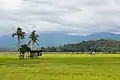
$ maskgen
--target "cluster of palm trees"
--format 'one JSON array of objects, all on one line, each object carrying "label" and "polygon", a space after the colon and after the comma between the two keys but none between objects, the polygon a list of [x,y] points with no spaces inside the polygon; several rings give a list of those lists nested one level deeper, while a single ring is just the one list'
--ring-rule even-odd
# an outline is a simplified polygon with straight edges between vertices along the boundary
[{"label": "cluster of palm trees", "polygon": [[[18,27],[16,32],[12,34],[13,39],[15,35],[16,37],[17,35],[18,43],[18,49],[19,55],[21,55],[20,50],[20,48],[24,45],[26,45],[26,44],[22,44],[21,46],[21,40],[25,39],[26,34],[24,34],[26,33],[22,31],[22,28]],[[36,44],[39,45],[38,40],[39,42],[38,37],[40,36],[37,35],[35,30],[33,31],[32,31],[29,37],[30,41],[29,39],[28,45],[27,43],[28,47],[31,43],[31,47],[32,47],[31,49],[33,50],[33,46]]]}]

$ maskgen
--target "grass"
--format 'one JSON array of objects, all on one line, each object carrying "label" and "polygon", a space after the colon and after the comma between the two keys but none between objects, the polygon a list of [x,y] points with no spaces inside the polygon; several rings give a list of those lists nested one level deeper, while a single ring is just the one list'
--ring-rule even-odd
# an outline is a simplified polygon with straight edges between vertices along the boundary
[{"label": "grass", "polygon": [[[115,55],[110,55],[106,54],[91,56],[93,55],[81,54],[44,54],[42,59],[31,59],[33,60],[28,59],[24,60],[19,60],[15,53],[11,53],[7,52],[9,53],[0,53],[0,80],[119,80],[120,78],[120,55],[114,54]],[[44,64],[42,60],[46,60],[45,61]]]}]

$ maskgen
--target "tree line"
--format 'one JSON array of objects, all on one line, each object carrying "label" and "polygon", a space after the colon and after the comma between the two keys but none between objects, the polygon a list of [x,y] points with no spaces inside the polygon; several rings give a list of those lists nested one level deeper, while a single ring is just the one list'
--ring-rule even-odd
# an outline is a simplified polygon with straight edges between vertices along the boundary
[{"label": "tree line", "polygon": [[69,44],[61,46],[53,47],[55,46],[45,48],[45,51],[48,52],[84,52],[82,53],[87,52],[107,52],[111,53],[116,52],[120,52],[120,41],[115,40],[101,39],[99,40],[94,40],[84,41],[74,44]]}]

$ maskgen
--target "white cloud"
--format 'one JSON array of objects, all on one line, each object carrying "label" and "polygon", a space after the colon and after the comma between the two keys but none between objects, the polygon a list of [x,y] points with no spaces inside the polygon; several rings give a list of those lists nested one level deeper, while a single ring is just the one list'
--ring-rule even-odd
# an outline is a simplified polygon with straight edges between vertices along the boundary
[{"label": "white cloud", "polygon": [[5,10],[17,10],[19,7],[20,9],[20,7],[22,3],[22,1],[20,0],[0,0],[1,8],[3,8]]},{"label": "white cloud", "polygon": [[[79,34],[84,35],[97,32],[107,32],[120,33],[119,27],[120,25],[120,1],[118,0],[0,0],[0,34],[10,34],[15,31],[12,29],[18,27],[15,25],[21,25],[24,29],[25,31],[29,32],[33,29],[35,29],[39,32],[56,31],[60,31],[69,34]],[[36,26],[35,27],[35,28],[32,27]]]}]

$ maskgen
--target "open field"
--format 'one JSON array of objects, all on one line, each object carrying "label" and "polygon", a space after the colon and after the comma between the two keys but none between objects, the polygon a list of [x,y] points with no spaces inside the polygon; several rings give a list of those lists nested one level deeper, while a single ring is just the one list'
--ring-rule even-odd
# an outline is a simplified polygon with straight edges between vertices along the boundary
[{"label": "open field", "polygon": [[[83,54],[44,54],[42,59],[35,59],[29,60],[31,59],[23,60],[19,60],[17,56],[15,53],[11,53],[10,52],[6,53],[0,53],[0,80],[120,80],[120,55],[116,54],[110,54],[112,55],[104,54],[100,55],[98,54],[94,56],[95,55]],[[43,63],[42,60],[45,60]]]}]

